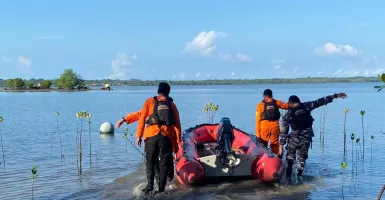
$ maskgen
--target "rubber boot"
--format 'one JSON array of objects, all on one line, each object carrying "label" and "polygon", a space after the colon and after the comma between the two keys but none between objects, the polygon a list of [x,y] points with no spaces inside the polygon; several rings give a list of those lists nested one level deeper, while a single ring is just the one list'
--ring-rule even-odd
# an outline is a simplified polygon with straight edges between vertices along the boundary
[{"label": "rubber boot", "polygon": [[297,180],[300,185],[303,181],[303,175],[302,177],[303,170],[297,170]]},{"label": "rubber boot", "polygon": [[152,192],[154,187],[154,182],[155,181],[148,179],[148,183],[146,187],[143,189],[142,190],[145,194],[146,195]]},{"label": "rubber boot", "polygon": [[286,178],[288,183],[291,183],[292,182],[291,178],[292,172],[292,165],[288,165],[287,169],[286,170]]},{"label": "rubber boot", "polygon": [[173,180],[174,176],[174,170],[172,169],[170,170],[169,170],[167,175],[168,179],[168,182],[171,182]]}]

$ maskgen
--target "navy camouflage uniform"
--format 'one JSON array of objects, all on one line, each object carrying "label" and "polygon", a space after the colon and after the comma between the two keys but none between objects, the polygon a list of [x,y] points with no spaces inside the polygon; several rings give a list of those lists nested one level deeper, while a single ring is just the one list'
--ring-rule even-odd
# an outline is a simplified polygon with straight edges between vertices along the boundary
[{"label": "navy camouflage uniform", "polygon": [[[289,136],[288,134],[290,123],[292,117],[291,112],[293,111],[289,109],[287,113],[283,117],[283,129],[280,133],[280,144],[285,145],[287,141],[286,152],[286,158],[288,165],[287,171],[286,173],[287,177],[291,177],[293,162],[294,164],[295,155],[296,153],[297,161],[297,168],[298,176],[301,176],[304,169],[306,159],[308,158],[308,150],[311,144],[312,140],[314,136],[313,128],[311,127],[302,130],[298,129],[292,129]],[[303,108],[309,112],[319,107],[329,103],[338,96],[334,95],[327,96],[314,101],[310,101],[302,103]]]}]

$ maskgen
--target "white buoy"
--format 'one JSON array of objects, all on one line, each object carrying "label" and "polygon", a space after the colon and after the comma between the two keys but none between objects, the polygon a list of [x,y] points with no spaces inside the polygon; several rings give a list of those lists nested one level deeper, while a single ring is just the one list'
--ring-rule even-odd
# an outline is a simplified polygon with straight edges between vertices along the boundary
[{"label": "white buoy", "polygon": [[114,126],[113,124],[108,122],[104,122],[100,127],[100,133],[103,134],[114,134]]}]

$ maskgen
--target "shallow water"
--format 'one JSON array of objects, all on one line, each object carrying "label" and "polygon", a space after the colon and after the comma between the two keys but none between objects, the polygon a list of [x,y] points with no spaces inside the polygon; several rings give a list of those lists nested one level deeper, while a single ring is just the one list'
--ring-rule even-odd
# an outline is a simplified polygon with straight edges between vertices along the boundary
[{"label": "shallow water", "polygon": [[[139,110],[146,98],[155,95],[156,87],[115,87],[114,91],[66,92],[47,92],[0,93],[0,115],[5,119],[0,126],[5,152],[5,166],[0,155],[0,199],[31,199],[32,186],[31,169],[33,165],[38,166],[38,175],[34,183],[34,199],[138,199],[141,195],[140,188],[146,186],[141,155],[129,144],[122,139],[125,126],[116,131],[114,136],[100,135],[98,130],[101,123],[107,121],[113,124],[128,112]],[[373,87],[377,83],[360,83],[356,84],[313,84],[291,85],[249,85],[227,86],[174,86],[171,94],[180,112],[183,130],[206,121],[203,111],[204,106],[209,100],[219,105],[216,121],[228,116],[236,127],[253,134],[255,129],[255,106],[261,99],[264,88],[271,88],[277,99],[286,100],[289,95],[296,94],[304,101],[318,98],[337,92],[346,92],[349,97],[344,100],[339,99],[328,105],[324,146],[320,146],[319,133],[321,107],[313,112],[315,135],[313,144],[306,167],[304,184],[289,186],[264,184],[256,180],[250,180],[231,183],[214,184],[199,188],[185,188],[175,183],[169,185],[168,190],[172,192],[171,196],[160,196],[156,199],[317,199],[342,199],[342,184],[345,199],[375,199],[384,183],[382,167],[385,163],[384,136],[380,131],[385,129],[382,115],[385,110],[383,105],[384,93],[377,93]],[[91,127],[92,155],[90,163],[89,152],[88,124],[83,122],[83,175],[78,178],[76,159],[76,132],[79,121],[74,115],[81,110],[85,110],[93,114]],[[364,124],[369,128],[365,136],[365,161],[358,161],[357,170],[352,163],[352,149],[350,135],[353,131],[362,140],[360,110],[366,110]],[[346,106],[350,109],[347,119],[347,167],[342,174],[341,163],[343,159],[343,110]],[[56,119],[55,112],[59,112],[59,132],[62,138],[64,158],[60,157],[60,138],[56,128]],[[135,133],[136,123],[128,126],[130,132]],[[373,150],[371,155],[371,135],[374,135]],[[354,143],[354,159],[356,155],[356,144]]]}]

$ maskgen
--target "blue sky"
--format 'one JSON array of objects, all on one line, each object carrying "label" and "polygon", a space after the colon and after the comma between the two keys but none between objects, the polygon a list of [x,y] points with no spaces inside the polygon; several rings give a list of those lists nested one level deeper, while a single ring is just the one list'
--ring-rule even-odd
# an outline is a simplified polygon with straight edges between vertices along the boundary
[{"label": "blue sky", "polygon": [[308,1],[221,1],[217,0],[207,1],[90,1],[52,1],[44,0],[26,1],[14,0],[0,3],[0,78],[20,77],[25,78],[54,78],[59,76],[64,69],[72,68],[86,79],[100,79],[104,78],[123,79],[137,78],[142,79],[199,79],[297,77],[318,76],[372,76],[385,71],[385,17],[383,13],[384,1]]}]

